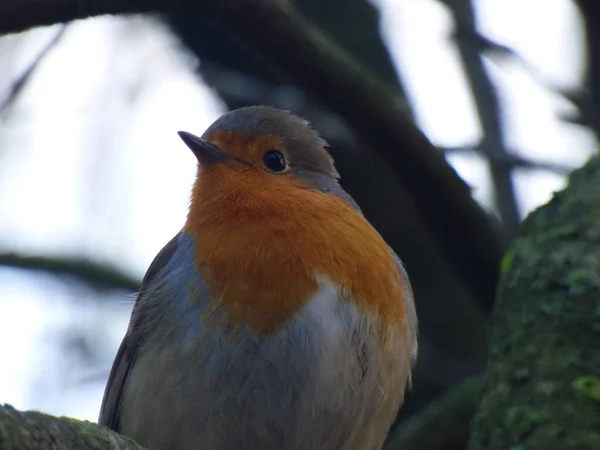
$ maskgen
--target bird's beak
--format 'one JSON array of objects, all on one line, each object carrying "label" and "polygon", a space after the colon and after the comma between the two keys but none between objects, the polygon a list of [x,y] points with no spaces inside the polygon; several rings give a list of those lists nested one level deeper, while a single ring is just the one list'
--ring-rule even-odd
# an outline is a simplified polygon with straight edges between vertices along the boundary
[{"label": "bird's beak", "polygon": [[215,145],[188,132],[183,131],[179,131],[178,134],[183,141],[192,151],[200,163],[219,162],[224,162],[232,159],[230,156],[223,152]]}]

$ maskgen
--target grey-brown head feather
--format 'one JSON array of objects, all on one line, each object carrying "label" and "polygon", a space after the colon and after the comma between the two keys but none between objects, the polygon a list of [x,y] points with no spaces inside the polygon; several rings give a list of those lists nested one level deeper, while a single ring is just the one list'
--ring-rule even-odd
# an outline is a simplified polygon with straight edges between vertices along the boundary
[{"label": "grey-brown head feather", "polygon": [[327,150],[328,144],[311,126],[309,122],[287,111],[281,110],[266,106],[251,106],[237,109],[224,114],[207,129],[203,136],[211,135],[216,132],[228,130],[237,132],[241,132],[251,135],[270,135],[284,142],[289,158],[290,171],[301,176],[302,172],[315,172],[336,179],[340,177],[334,165],[333,159]]}]

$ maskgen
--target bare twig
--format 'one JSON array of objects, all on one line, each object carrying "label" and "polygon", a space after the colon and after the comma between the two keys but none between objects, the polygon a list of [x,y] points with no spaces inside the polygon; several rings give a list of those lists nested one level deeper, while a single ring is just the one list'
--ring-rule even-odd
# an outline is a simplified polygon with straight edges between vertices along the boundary
[{"label": "bare twig", "polygon": [[[566,175],[576,168],[566,165],[529,159],[521,156],[517,156],[515,152],[499,152],[494,150],[485,154],[489,160],[498,165],[505,165],[512,168],[519,168],[531,170],[544,170],[562,175]],[[448,154],[459,153],[467,154],[474,152],[480,152],[478,145],[471,147],[449,147],[441,148],[441,150]]]},{"label": "bare twig", "polygon": [[[455,33],[455,38],[468,83],[473,96],[483,134],[483,138],[478,148],[484,155],[503,154],[510,157],[504,143],[499,101],[495,88],[490,80],[482,61],[482,56],[478,42],[473,37],[478,35],[476,28],[476,21],[471,0],[442,0],[448,7],[453,15],[456,28]],[[495,193],[496,205],[500,214],[504,236],[508,241],[517,236],[520,220],[511,173],[511,167],[494,161],[490,159],[490,169]]]},{"label": "bare twig", "polygon": [[4,100],[0,102],[0,119],[6,116],[6,115],[37,69],[45,58],[50,52],[54,48],[58,45],[65,33],[67,25],[62,25],[58,31],[42,49],[36,57],[27,68],[12,84]]},{"label": "bare twig", "polygon": [[319,131],[326,130],[328,137],[327,141],[334,140],[342,142],[346,145],[355,147],[357,143],[347,125],[336,115],[319,107],[293,85],[280,85],[274,86],[266,83],[257,78],[214,64],[202,61],[199,71],[205,83],[218,91],[221,96],[233,98],[240,102],[248,104],[256,104],[263,103],[275,105],[280,108],[292,110],[302,117],[310,117],[312,122],[320,124]]},{"label": "bare twig", "polygon": [[94,262],[84,259],[80,259],[60,257],[38,256],[28,256],[15,253],[0,253],[0,266],[17,268],[21,269],[46,272],[53,275],[71,276],[98,290],[124,290],[134,292],[138,290],[141,281],[131,276],[125,274],[113,267]]},{"label": "bare twig", "polygon": [[468,37],[472,44],[478,46],[480,52],[491,59],[491,61],[508,60],[518,63],[534,80],[549,91],[564,98],[577,108],[577,114],[562,114],[558,117],[567,122],[588,127],[595,133],[597,137],[600,136],[600,113],[590,94],[583,88],[560,86],[541,72],[525,58],[512,48],[508,46],[494,42],[476,32]]}]

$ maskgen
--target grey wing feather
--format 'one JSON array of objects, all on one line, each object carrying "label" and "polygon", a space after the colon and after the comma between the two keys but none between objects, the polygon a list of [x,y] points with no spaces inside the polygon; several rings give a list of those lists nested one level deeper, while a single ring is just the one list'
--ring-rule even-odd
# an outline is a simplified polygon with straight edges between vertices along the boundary
[{"label": "grey wing feather", "polygon": [[119,432],[119,420],[120,400],[122,396],[122,392],[124,385],[130,366],[130,358],[126,355],[128,348],[127,336],[122,342],[119,348],[109,376],[103,399],[98,423]]},{"label": "grey wing feather", "polygon": [[396,254],[392,248],[388,246],[393,256],[403,284],[405,287],[405,298],[406,304],[407,324],[412,333],[410,334],[413,338],[412,347],[412,352],[413,364],[416,359],[418,350],[417,340],[418,332],[418,322],[414,300],[414,296],[408,275],[401,260]]},{"label": "grey wing feather", "polygon": [[[136,325],[135,314],[132,314],[132,318],[127,332],[120,346],[114,361],[107,383],[103,399],[98,422],[118,432],[120,427],[120,413],[123,390],[131,367],[135,362],[135,351],[138,344],[134,338]],[[149,267],[142,282],[134,307],[134,313],[137,304],[150,284],[154,282],[161,271],[168,263],[176,249],[180,234],[177,234],[157,255]]]}]

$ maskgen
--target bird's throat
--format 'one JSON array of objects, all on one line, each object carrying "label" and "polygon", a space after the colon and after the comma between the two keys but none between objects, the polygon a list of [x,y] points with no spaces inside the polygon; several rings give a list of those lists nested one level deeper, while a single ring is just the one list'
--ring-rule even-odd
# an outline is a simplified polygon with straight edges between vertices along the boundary
[{"label": "bird's throat", "polygon": [[320,288],[317,280],[324,277],[339,287],[340,301],[353,301],[360,307],[379,315],[383,322],[396,322],[404,317],[403,288],[392,254],[382,238],[360,214],[338,197],[282,184],[272,183],[249,171],[229,173],[215,173],[201,174],[194,188],[191,206],[185,229],[194,239],[196,267],[210,287],[213,307],[223,307],[234,324],[246,324],[261,334],[274,332],[293,317],[313,298]]}]

